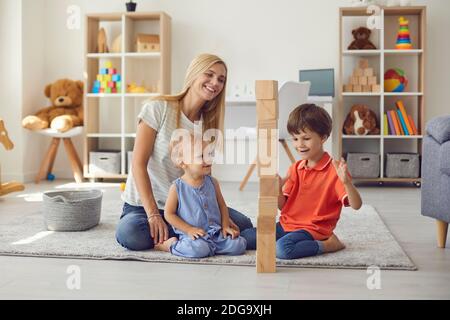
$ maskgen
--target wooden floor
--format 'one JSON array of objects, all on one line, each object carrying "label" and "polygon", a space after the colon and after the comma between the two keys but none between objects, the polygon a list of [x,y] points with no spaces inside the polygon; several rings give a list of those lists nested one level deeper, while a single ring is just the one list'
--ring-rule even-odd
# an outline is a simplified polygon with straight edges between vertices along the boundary
[{"label": "wooden floor", "polygon": [[[450,299],[450,249],[438,249],[436,245],[436,229],[434,220],[420,216],[420,190],[413,187],[376,187],[360,187],[364,203],[373,205],[381,215],[388,227],[404,249],[418,267],[419,271],[381,271],[381,289],[368,290],[367,280],[370,275],[364,270],[317,269],[305,268],[301,269],[279,268],[277,274],[256,274],[254,267],[150,263],[130,261],[106,261],[0,256],[0,299]],[[68,182],[59,181],[51,183],[45,182],[38,187],[31,183],[24,192],[10,195],[0,199],[0,213],[13,210],[19,214],[31,206],[40,206],[40,201],[29,203],[39,199],[39,192],[64,185]],[[225,197],[242,197],[246,199],[256,199],[257,189],[256,184],[249,184],[244,192],[238,193],[238,184],[224,183],[222,186]],[[66,284],[70,275],[66,272],[71,265],[79,266],[81,274],[81,289],[70,290]],[[105,199],[119,196],[118,184],[103,184],[102,188],[106,190]]]}]

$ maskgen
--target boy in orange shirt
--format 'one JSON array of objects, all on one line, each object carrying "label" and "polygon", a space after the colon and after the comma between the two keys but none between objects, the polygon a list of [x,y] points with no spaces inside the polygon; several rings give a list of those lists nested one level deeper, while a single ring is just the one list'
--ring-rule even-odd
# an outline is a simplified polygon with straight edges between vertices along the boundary
[{"label": "boy in orange shirt", "polygon": [[[285,179],[280,179],[280,194],[278,202],[278,206],[281,212],[279,221],[276,225],[276,254],[279,259],[296,259],[340,250],[346,248],[333,233],[341,213],[342,205],[349,206],[358,211],[362,204],[361,197],[353,184],[344,159],[340,161],[333,160],[323,149],[323,145],[330,135],[332,127],[331,118],[325,110],[313,104],[304,104],[292,111],[289,117],[287,128],[293,139],[293,143],[302,159],[291,166]],[[247,241],[247,250],[256,250],[256,228],[245,229],[241,234]]]}]

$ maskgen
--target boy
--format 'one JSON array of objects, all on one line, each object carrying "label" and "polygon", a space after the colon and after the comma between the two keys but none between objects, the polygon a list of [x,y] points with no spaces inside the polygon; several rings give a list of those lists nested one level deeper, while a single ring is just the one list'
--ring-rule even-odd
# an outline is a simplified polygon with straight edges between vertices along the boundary
[{"label": "boy", "polygon": [[[280,195],[278,201],[278,206],[281,212],[279,221],[276,225],[276,254],[279,259],[291,259],[319,255],[324,253],[337,251],[346,248],[333,233],[341,213],[342,205],[349,206],[358,211],[362,204],[361,197],[353,184],[344,159],[340,161],[333,160],[323,149],[323,145],[330,135],[332,127],[331,119],[325,110],[313,104],[304,104],[292,111],[289,117],[287,128],[292,137],[295,148],[300,154],[301,160],[291,166],[285,179],[280,179]],[[247,250],[256,250],[256,228],[244,230],[241,234],[247,241]]]}]

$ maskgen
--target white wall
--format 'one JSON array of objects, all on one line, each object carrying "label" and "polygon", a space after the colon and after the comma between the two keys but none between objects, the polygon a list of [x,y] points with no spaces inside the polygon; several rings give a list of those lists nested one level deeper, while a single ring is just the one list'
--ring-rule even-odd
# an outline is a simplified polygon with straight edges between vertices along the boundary
[{"label": "white wall", "polygon": [[[229,67],[229,88],[233,88],[237,85],[250,84],[256,79],[297,80],[299,68],[338,68],[338,7],[350,5],[351,0],[244,0],[155,0],[151,1],[138,1],[138,11],[166,11],[172,18],[173,47],[172,64],[172,76],[173,92],[181,88],[186,68],[192,58],[200,52],[212,52],[221,55],[226,61]],[[63,77],[82,79],[83,67],[83,46],[84,26],[79,30],[70,30],[66,27],[67,11],[68,5],[79,5],[82,14],[97,12],[113,12],[124,11],[125,0],[96,1],[92,0],[38,0],[44,2],[42,15],[44,23],[42,41],[44,45],[44,65],[42,81],[33,84],[41,91],[47,82]],[[450,62],[448,58],[450,49],[447,32],[450,28],[450,6],[446,0],[415,0],[413,4],[428,5],[428,47],[427,66],[428,82],[427,119],[439,115],[450,113],[447,103],[450,99]],[[55,171],[62,173],[58,176],[70,175],[64,155],[60,155],[57,161]],[[244,113],[245,122],[254,123],[254,116],[247,109]],[[232,120],[238,111],[228,110],[227,122]],[[77,149],[82,152],[81,140],[77,140]],[[34,134],[29,140],[28,146],[37,139]],[[9,120],[9,127],[20,125]],[[0,0],[4,2],[14,2],[17,0]]]}]

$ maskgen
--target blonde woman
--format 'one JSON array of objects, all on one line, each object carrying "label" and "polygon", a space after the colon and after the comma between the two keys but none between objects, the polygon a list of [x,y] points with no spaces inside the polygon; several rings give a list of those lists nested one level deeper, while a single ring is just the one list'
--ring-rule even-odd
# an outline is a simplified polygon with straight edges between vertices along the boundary
[{"label": "blonde woman", "polygon": [[[183,171],[171,162],[169,147],[172,134],[177,128],[194,131],[194,122],[202,120],[203,131],[210,129],[220,129],[223,133],[225,104],[225,89],[227,77],[227,67],[223,60],[215,55],[207,54],[201,54],[192,61],[187,71],[183,90],[178,95],[170,96],[161,96],[145,104],[138,116],[139,121],[133,153],[132,172],[128,177],[125,190],[122,196],[124,203],[123,211],[116,232],[116,239],[124,247],[130,250],[145,250],[154,248],[154,244],[160,244],[169,238],[176,236],[172,228],[164,219],[164,207],[171,183],[182,175]],[[239,231],[253,227],[249,218],[233,209],[228,207],[231,227]]]}]

